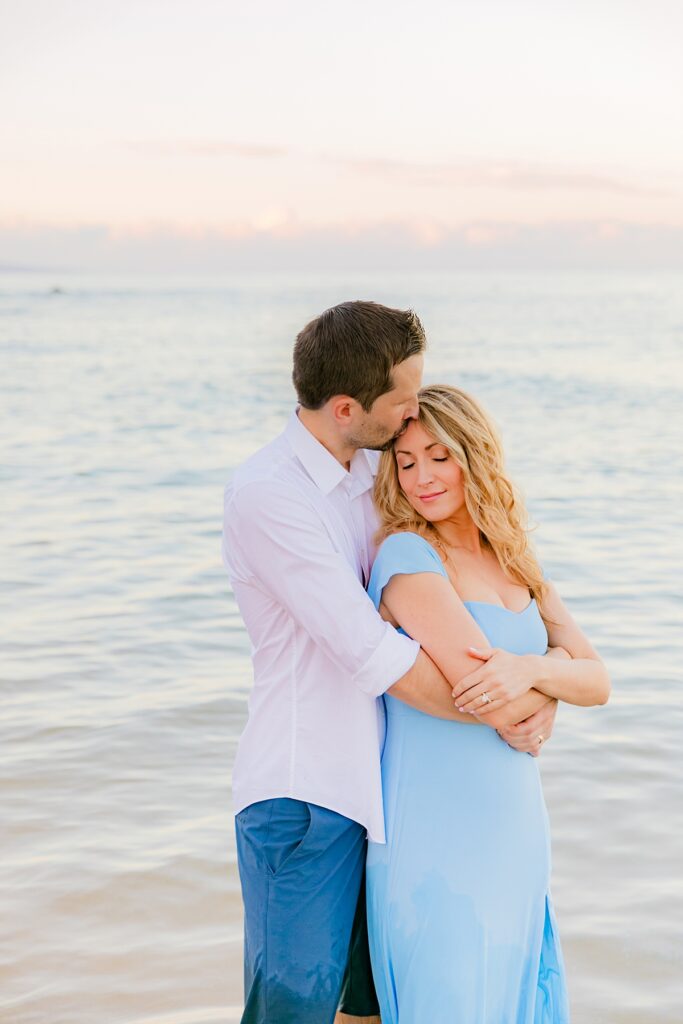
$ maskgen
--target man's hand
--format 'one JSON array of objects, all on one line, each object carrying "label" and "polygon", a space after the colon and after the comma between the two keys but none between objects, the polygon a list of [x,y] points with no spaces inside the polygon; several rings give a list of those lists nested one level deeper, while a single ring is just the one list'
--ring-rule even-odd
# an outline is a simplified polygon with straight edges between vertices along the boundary
[{"label": "man's hand", "polygon": [[535,757],[539,755],[541,749],[552,733],[556,716],[558,701],[552,698],[536,712],[521,723],[498,730],[498,734],[515,750],[528,753]]}]

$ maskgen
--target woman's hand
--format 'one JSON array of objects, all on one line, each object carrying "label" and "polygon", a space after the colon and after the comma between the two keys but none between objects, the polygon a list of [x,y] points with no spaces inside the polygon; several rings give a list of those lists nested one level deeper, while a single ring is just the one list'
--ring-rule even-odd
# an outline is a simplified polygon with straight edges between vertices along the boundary
[{"label": "woman's hand", "polygon": [[476,714],[478,718],[500,709],[510,702],[522,696],[534,687],[534,680],[538,673],[535,655],[516,655],[496,648],[485,650],[469,647],[468,654],[484,663],[461,680],[458,686],[452,692],[458,711]]}]

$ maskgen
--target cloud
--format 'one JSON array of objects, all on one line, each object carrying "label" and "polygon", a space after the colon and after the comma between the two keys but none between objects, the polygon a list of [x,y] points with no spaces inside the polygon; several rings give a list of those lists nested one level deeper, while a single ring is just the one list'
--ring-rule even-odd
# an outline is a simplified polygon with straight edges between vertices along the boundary
[{"label": "cloud", "polygon": [[162,226],[112,231],[107,226],[62,228],[0,223],[0,268],[39,268],[51,270],[151,271],[165,273],[199,273],[295,271],[363,271],[493,269],[565,270],[614,269],[683,269],[683,227],[597,222],[577,224],[516,225],[479,222],[456,228],[422,222],[333,225],[314,228],[291,222],[284,231],[278,223],[258,225],[236,224],[221,230],[196,229],[190,232]]},{"label": "cloud", "polygon": [[138,141],[129,141],[123,144],[128,148],[145,155],[164,157],[179,156],[222,157],[249,159],[275,159],[287,156],[288,150],[280,146],[231,142],[227,141],[175,140],[142,140]]},{"label": "cloud", "polygon": [[660,196],[662,192],[596,173],[572,171],[548,166],[506,161],[468,161],[444,163],[425,163],[380,159],[364,159],[354,160],[338,159],[339,164],[358,174],[377,177],[389,182],[414,186],[453,188],[488,188],[514,190],[543,190],[597,192],[636,196]]},{"label": "cloud", "polygon": [[293,150],[279,145],[243,143],[217,140],[132,140],[125,146],[142,154],[160,157],[186,156],[268,160],[291,156],[307,162],[332,164],[361,176],[376,178],[389,183],[414,187],[457,189],[479,188],[514,191],[552,191],[612,194],[621,196],[660,197],[670,194],[662,190],[647,187],[604,174],[534,163],[505,160],[480,161],[466,160],[439,163],[370,158],[349,159],[343,156]]}]

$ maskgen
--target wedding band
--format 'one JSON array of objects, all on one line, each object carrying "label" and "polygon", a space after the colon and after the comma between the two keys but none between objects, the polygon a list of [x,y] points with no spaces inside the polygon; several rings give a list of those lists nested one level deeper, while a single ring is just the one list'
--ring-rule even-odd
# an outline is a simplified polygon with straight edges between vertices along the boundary
[{"label": "wedding band", "polygon": [[491,702],[491,698],[489,696],[486,692],[483,692],[481,696],[481,702],[485,704]]},{"label": "wedding band", "polygon": [[539,745],[543,743],[545,738],[542,734],[538,734],[537,738]]}]

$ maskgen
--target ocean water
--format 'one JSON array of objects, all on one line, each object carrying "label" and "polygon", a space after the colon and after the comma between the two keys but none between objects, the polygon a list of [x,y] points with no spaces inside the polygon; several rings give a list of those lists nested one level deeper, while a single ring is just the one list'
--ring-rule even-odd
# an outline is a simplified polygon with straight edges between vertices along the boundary
[{"label": "ocean water", "polygon": [[294,402],[289,376],[292,339],[308,318],[339,300],[362,297],[417,309],[429,334],[425,380],[457,383],[473,391],[493,413],[504,435],[510,470],[527,498],[541,560],[611,669],[614,696],[604,709],[562,708],[540,762],[553,833],[553,889],[568,970],[575,1024],[680,1024],[683,1016],[683,709],[681,670],[683,651],[683,284],[680,277],[653,275],[482,274],[188,279],[0,274],[0,419],[3,526],[0,594],[2,633],[0,1020],[4,1024],[201,1024],[238,1020],[241,995],[241,912],[230,807],[230,772],[250,684],[249,645],[219,560],[222,490],[234,466],[281,428]]}]

